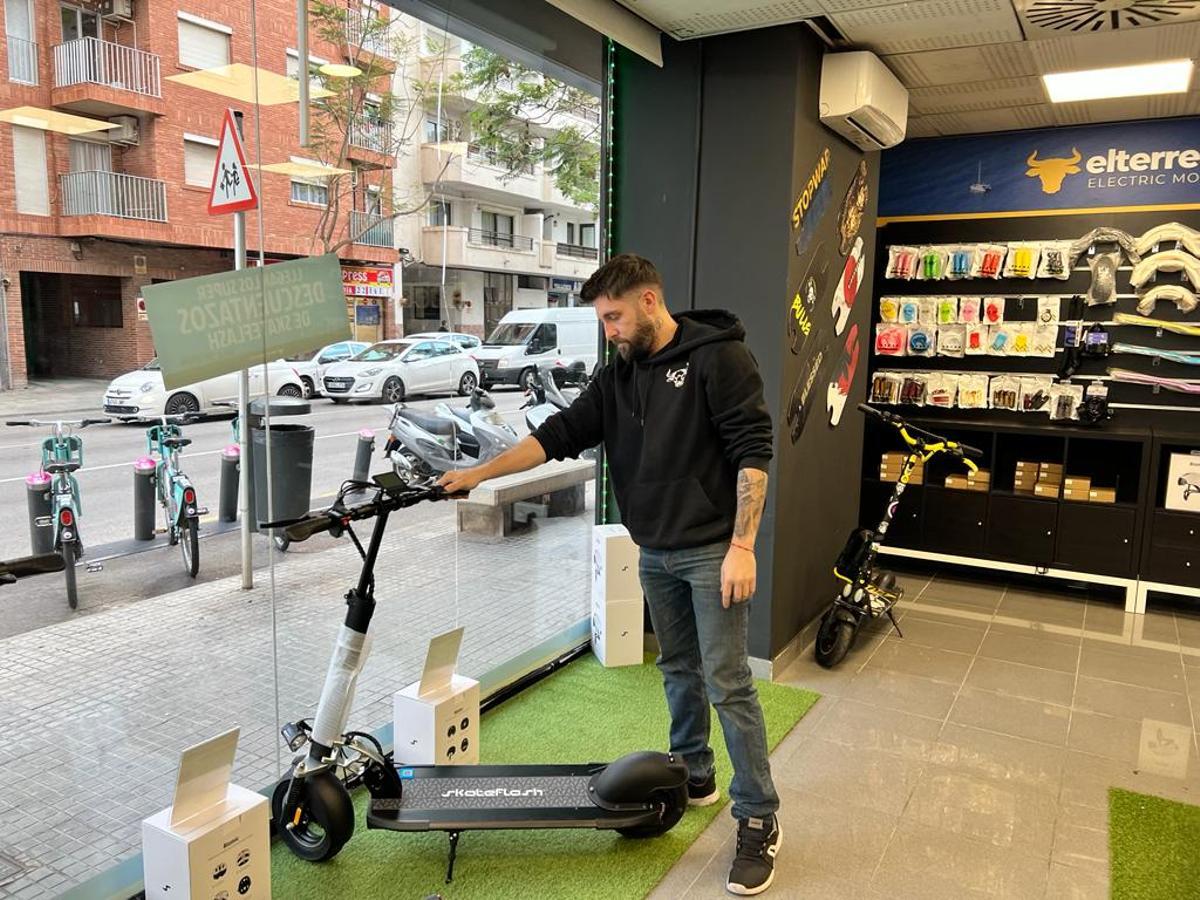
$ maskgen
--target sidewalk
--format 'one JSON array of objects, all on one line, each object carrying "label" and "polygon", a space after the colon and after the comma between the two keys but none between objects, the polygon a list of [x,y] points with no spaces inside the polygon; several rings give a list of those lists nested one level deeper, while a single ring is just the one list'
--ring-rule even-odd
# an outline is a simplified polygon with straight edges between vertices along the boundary
[{"label": "sidewalk", "polygon": [[[272,782],[291,759],[282,753],[276,709],[285,722],[314,712],[333,640],[343,616],[343,596],[359,567],[353,545],[321,535],[290,550],[275,566],[274,604],[268,571],[256,573],[256,589],[244,593],[236,576],[79,618],[0,641],[0,729],[10,740],[0,765],[0,896],[31,900],[56,896],[140,852],[141,819],[170,804],[180,750],[234,727],[241,728],[234,782],[256,789]],[[458,536],[453,504],[424,504],[405,517],[394,516],[380,553],[371,656],[360,678],[350,722],[357,729],[373,730],[392,721],[392,693],[419,677],[428,639],[459,624],[466,626],[459,670],[475,678],[585,619],[589,609],[591,509],[576,517],[543,521],[526,534],[496,541]]]},{"label": "sidewalk", "polygon": [[81,378],[61,378],[29,383],[27,387],[0,392],[0,416],[7,418],[27,418],[50,419],[64,417],[103,416],[103,395],[111,379]]}]

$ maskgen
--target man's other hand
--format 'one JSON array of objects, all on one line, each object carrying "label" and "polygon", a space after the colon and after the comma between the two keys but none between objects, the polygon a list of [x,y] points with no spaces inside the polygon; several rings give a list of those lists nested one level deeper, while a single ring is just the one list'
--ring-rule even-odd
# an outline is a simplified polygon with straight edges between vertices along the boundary
[{"label": "man's other hand", "polygon": [[744,602],[753,596],[756,586],[756,558],[752,551],[731,545],[724,559],[721,570],[722,606],[728,609],[731,604]]}]

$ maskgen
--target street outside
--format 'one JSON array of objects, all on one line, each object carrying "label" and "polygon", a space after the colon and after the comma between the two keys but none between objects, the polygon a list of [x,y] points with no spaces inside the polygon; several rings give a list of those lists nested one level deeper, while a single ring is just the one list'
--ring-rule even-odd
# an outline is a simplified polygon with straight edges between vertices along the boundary
[{"label": "street outside", "polygon": [[[185,436],[193,442],[183,452],[180,465],[196,486],[201,507],[209,508],[202,520],[199,575],[194,581],[185,574],[179,548],[168,545],[164,534],[129,553],[133,530],[133,461],[145,453],[145,424],[112,424],[82,429],[85,466],[76,473],[82,498],[80,531],[87,554],[78,569],[79,609],[68,609],[62,573],[37,576],[3,588],[4,614],[0,618],[0,639],[82,615],[86,615],[240,573],[240,541],[236,529],[218,533],[217,511],[222,449],[233,443],[232,417],[207,418],[185,427]],[[313,426],[316,432],[312,480],[312,508],[328,504],[343,481],[351,476],[360,429],[370,429],[377,435],[372,472],[388,467],[382,456],[392,407],[384,404],[335,404],[324,398],[313,398],[311,415],[280,420]],[[29,554],[25,476],[38,469],[40,441],[50,432],[46,427],[7,427],[0,430],[0,507],[9,512],[6,527],[0,530],[0,560]],[[324,540],[293,546],[284,554],[278,553],[264,536],[254,536],[256,579],[265,578],[271,553],[277,565],[286,565],[288,555],[324,552],[340,543]],[[528,433],[520,407],[525,395],[503,388],[493,394],[499,412],[521,434]],[[60,414],[67,418],[100,417],[100,395],[91,409],[85,396],[63,397]],[[407,405],[430,413],[438,403],[465,406],[465,398],[440,396],[415,400]],[[423,505],[409,512],[408,518],[454,515],[452,506]],[[50,408],[4,413],[1,418],[54,418]],[[102,571],[88,571],[86,564],[102,559]],[[156,526],[162,527],[161,511],[157,509]]]}]

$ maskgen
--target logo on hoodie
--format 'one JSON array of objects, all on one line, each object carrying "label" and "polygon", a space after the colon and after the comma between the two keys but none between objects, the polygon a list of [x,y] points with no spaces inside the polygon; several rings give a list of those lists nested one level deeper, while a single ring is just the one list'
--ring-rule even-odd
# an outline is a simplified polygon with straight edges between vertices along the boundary
[{"label": "logo on hoodie", "polygon": [[665,375],[667,382],[678,389],[684,387],[690,363],[678,369],[668,369]]}]

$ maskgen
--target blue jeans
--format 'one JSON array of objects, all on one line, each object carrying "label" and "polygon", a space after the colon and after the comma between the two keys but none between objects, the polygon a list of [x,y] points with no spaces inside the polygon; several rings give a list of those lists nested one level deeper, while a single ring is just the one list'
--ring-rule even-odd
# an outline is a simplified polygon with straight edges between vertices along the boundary
[{"label": "blue jeans", "polygon": [[669,750],[686,760],[692,779],[706,778],[715,766],[710,745],[710,702],[716,709],[734,771],[730,791],[734,818],[764,817],[775,813],[780,803],[771,778],[764,720],[748,662],[747,638],[750,601],[724,608],[721,601],[720,570],[729,545],[728,541],[682,550],[640,549],[639,575],[660,649],[657,664],[662,674],[671,721]]}]

